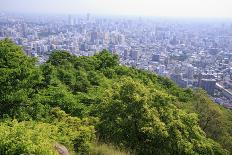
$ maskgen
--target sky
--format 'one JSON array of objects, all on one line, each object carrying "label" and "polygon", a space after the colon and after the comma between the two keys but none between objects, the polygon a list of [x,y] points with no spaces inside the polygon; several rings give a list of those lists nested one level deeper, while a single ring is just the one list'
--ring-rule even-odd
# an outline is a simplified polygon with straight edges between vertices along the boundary
[{"label": "sky", "polygon": [[0,0],[0,11],[27,13],[48,13],[71,14],[87,14],[85,13],[104,15],[125,15],[148,16],[162,16],[185,17],[214,17],[221,18],[228,17],[232,18],[232,0]]}]

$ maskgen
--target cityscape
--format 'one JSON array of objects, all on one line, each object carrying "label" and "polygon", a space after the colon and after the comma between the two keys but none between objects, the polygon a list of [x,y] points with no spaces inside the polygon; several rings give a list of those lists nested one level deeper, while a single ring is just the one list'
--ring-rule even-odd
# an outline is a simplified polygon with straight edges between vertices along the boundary
[{"label": "cityscape", "polygon": [[155,18],[108,16],[95,16],[90,14],[82,15],[48,15],[50,16],[20,14],[22,15],[0,13],[0,39],[8,38],[12,39],[15,43],[23,47],[28,56],[38,57],[39,63],[45,62],[52,51],[59,50],[65,50],[77,56],[91,56],[104,49],[108,49],[111,52],[119,56],[121,64],[157,73],[159,75],[170,78],[180,86],[184,88],[203,88],[211,97],[215,102],[227,108],[232,109],[232,21],[224,20],[211,21],[210,19],[206,20],[199,20],[195,19],[191,20],[182,18],[178,19],[166,18]]},{"label": "cityscape", "polygon": [[205,155],[232,155],[232,0],[48,0],[0,0],[0,126],[0,155],[36,154],[41,155]]}]

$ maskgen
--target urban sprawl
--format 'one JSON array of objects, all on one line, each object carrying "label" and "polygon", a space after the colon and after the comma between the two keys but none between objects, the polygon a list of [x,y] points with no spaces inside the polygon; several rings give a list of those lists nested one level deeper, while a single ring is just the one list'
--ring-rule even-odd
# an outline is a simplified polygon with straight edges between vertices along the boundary
[{"label": "urban sprawl", "polygon": [[33,57],[38,57],[39,63],[45,62],[52,51],[59,50],[65,50],[77,56],[91,56],[100,51],[106,49],[115,54],[119,55],[121,64],[151,71],[171,79],[183,88],[203,88],[215,102],[227,108],[232,109],[232,21],[224,20],[196,19],[187,19],[135,17],[114,17],[86,15],[19,15],[7,13],[0,13],[0,39],[9,38],[22,47],[27,54]]}]

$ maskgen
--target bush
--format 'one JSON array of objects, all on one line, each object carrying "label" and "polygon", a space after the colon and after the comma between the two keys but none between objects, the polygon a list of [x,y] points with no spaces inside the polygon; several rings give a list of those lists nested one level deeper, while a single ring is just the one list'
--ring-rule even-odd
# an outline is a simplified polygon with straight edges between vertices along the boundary
[{"label": "bush", "polygon": [[17,154],[31,154],[50,155],[59,154],[55,148],[56,143],[61,144],[68,148],[69,152],[75,152],[80,154],[89,152],[90,145],[95,138],[94,132],[94,128],[88,120],[87,118],[82,120],[78,118],[69,116],[62,111],[58,108],[54,108],[51,112],[53,116],[50,121],[46,123],[33,121],[25,121],[19,122],[16,120],[7,120],[0,123],[0,154],[8,155]]}]

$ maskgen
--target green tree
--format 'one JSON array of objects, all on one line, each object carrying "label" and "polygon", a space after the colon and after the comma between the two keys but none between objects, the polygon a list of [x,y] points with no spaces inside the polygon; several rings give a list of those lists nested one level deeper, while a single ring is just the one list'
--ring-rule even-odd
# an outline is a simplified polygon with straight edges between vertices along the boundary
[{"label": "green tree", "polygon": [[103,50],[103,51],[96,55],[95,56],[99,61],[99,67],[100,69],[109,67],[113,67],[119,65],[119,59],[117,55],[110,54],[109,51],[105,50]]},{"label": "green tree", "polygon": [[67,90],[66,86],[62,85],[57,85],[59,86],[50,86],[47,88],[40,91],[38,91],[40,92],[33,97],[34,103],[42,104],[46,106],[47,105],[49,105],[51,107],[59,107],[66,112],[75,116],[77,116],[81,117],[85,115],[86,111],[86,106],[79,102],[78,98],[75,97],[72,93]]},{"label": "green tree", "polygon": [[75,62],[75,56],[72,55],[66,51],[55,51],[51,53],[47,62],[50,63],[55,66],[59,66],[63,65],[63,66],[67,65],[71,65],[70,64]]},{"label": "green tree", "polygon": [[232,115],[231,111],[227,110],[213,102],[208,96],[206,92],[200,89],[198,89],[194,91],[194,96],[192,100],[188,105],[187,103],[185,108],[189,111],[197,113],[199,116],[199,122],[202,129],[206,132],[207,136],[215,140],[220,143],[223,147],[231,151],[232,153],[232,140],[231,142],[232,134],[232,128],[231,130],[232,124]]},{"label": "green tree", "polygon": [[0,122],[0,154],[8,155],[25,154],[33,154],[50,155],[59,154],[55,146],[57,143],[62,144],[67,147],[70,153],[74,154],[74,150],[78,154],[82,154],[90,152],[90,144],[95,140],[94,129],[93,123],[97,121],[97,120],[89,118],[83,119],[82,120],[78,118],[69,116],[63,111],[58,108],[53,108],[51,111],[51,118],[46,121],[48,122],[26,121],[19,122],[16,120],[3,120],[3,122]]},{"label": "green tree", "polygon": [[41,82],[42,78],[38,70],[35,65],[35,60],[26,56],[21,47],[15,45],[12,41],[6,39],[1,41],[0,42],[0,76],[1,74],[0,81],[0,111],[1,111],[0,115],[7,114],[12,114],[20,107],[27,106],[28,102],[28,98],[30,98],[34,93],[38,91],[40,82]]},{"label": "green tree", "polygon": [[171,103],[172,99],[167,94],[157,91],[152,90],[137,82],[130,78],[123,78],[116,83],[110,91],[106,91],[105,97],[102,102],[98,107],[99,111],[100,123],[97,129],[100,134],[100,136],[104,141],[111,140],[118,145],[121,145],[135,151],[139,154],[199,154],[226,154],[226,151],[221,148],[220,145],[205,137],[204,133],[199,126],[197,116],[194,114],[188,114],[183,111],[178,109]]}]

